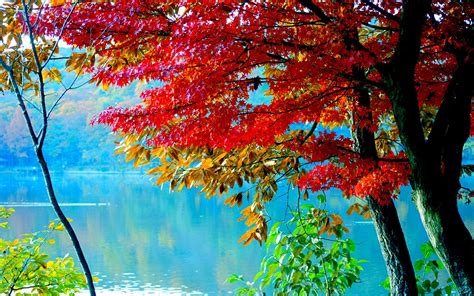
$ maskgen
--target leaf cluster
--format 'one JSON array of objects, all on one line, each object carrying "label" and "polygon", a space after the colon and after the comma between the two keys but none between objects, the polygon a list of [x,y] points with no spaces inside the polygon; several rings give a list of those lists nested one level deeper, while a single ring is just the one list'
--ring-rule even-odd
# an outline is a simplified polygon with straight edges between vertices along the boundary
[{"label": "leaf cluster", "polygon": [[[342,225],[343,221],[340,216],[308,205],[301,206],[301,212],[292,212],[292,218],[287,224],[275,223],[270,232],[266,243],[269,254],[262,262],[260,270],[255,276],[252,282],[246,282],[242,276],[233,275],[227,281],[245,283],[244,287],[237,289],[237,295],[255,295],[269,288],[277,295],[316,295],[320,292],[330,295],[341,294],[358,281],[362,268],[360,264],[365,261],[353,258],[351,254],[355,251],[355,243],[349,239],[342,239],[343,233],[349,231]],[[334,234],[337,239],[331,240],[323,236]]]},{"label": "leaf cluster", "polygon": [[[87,287],[85,279],[82,273],[75,267],[73,258],[67,255],[63,257],[51,260],[48,255],[44,250],[47,245],[55,244],[55,240],[50,238],[52,231],[60,231],[64,229],[61,223],[51,222],[47,229],[42,231],[23,235],[22,238],[17,238],[13,240],[0,239],[0,293],[7,295],[60,295],[64,294],[71,295],[83,288]],[[14,211],[10,209],[0,208],[0,217],[7,218]]]}]

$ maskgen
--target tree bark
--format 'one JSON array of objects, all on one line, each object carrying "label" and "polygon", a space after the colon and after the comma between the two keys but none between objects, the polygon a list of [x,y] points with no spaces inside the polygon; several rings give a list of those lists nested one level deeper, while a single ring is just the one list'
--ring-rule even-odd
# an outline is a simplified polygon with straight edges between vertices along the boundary
[{"label": "tree bark", "polygon": [[426,141],[422,132],[416,94],[414,79],[395,66],[386,74],[384,79],[387,85],[401,139],[409,158],[412,172],[410,181],[415,202],[425,229],[431,242],[454,282],[462,295],[474,295],[474,246],[471,235],[458,212],[457,203],[457,195],[460,188],[459,178],[461,173],[462,155],[462,148],[469,135],[472,85],[469,79],[473,67],[471,61],[470,65],[460,64],[451,81],[435,120],[432,131]]},{"label": "tree bark", "polygon": [[[387,205],[382,205],[372,197],[366,197],[381,249],[382,254],[384,258],[390,282],[391,295],[416,295],[418,294],[415,274],[403,231],[400,223],[394,203],[391,200]],[[375,143],[374,133],[366,127],[362,128],[358,126],[358,120],[367,120],[372,122],[372,116],[371,112],[366,113],[363,117],[359,117],[356,111],[354,117],[354,122],[356,126],[355,131],[352,136],[357,150],[362,158],[376,160],[377,162],[378,156]],[[361,83],[355,88],[359,95],[357,105],[364,108],[366,110],[370,110],[370,95],[368,90]],[[352,72],[359,81],[363,81],[365,77],[364,71],[355,67]]]},{"label": "tree bark", "polygon": [[438,186],[423,184],[418,184],[414,190],[413,196],[423,224],[430,241],[454,282],[458,290],[461,295],[474,295],[474,244],[470,233],[464,224],[458,210],[456,196],[448,196],[444,194],[443,183]]},{"label": "tree bark", "polygon": [[91,272],[79,241],[75,232],[72,226],[65,215],[60,207],[56,197],[49,170],[48,166],[41,149],[36,149],[37,158],[41,168],[50,202],[56,214],[60,221],[64,226],[72,242],[79,260],[84,272],[87,281],[89,292],[91,296],[95,296],[96,294],[92,276]]},{"label": "tree bark", "polygon": [[[420,113],[415,81],[415,69],[420,53],[421,38],[431,1],[420,0],[418,1],[404,1],[400,19],[400,35],[396,49],[389,64],[379,67],[390,100],[402,143],[408,156],[412,171],[410,182],[413,190],[413,197],[425,229],[431,242],[454,282],[462,295],[474,295],[474,246],[471,235],[464,224],[457,207],[457,194],[460,188],[459,177],[461,172],[462,148],[469,135],[470,125],[471,101],[473,85],[469,78],[473,72],[472,53],[456,51],[450,52],[457,57],[458,68],[453,74],[427,140],[421,124]],[[466,40],[470,40],[470,29],[466,28]]]},{"label": "tree bark", "polygon": [[395,206],[392,201],[386,205],[381,205],[371,197],[367,197],[368,206],[373,220],[382,254],[385,262],[390,282],[391,295],[418,295],[417,288],[416,279],[410,256],[403,231],[401,227]]}]

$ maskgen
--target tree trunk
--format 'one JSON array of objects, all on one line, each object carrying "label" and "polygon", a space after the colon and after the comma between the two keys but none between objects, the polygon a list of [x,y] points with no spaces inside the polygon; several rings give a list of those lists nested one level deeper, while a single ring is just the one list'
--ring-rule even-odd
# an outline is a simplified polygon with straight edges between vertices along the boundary
[{"label": "tree trunk", "polygon": [[[418,61],[423,30],[431,1],[404,1],[400,15],[400,34],[396,49],[389,64],[379,66],[391,104],[404,149],[408,156],[412,171],[410,182],[413,190],[413,196],[423,224],[431,242],[454,282],[462,295],[474,295],[474,246],[471,235],[465,226],[459,214],[457,206],[457,194],[460,187],[459,181],[462,159],[462,148],[469,135],[470,125],[471,99],[473,91],[472,74],[474,69],[472,51],[463,48],[449,49],[452,44],[446,44],[446,50],[456,57],[458,65],[452,76],[427,139],[425,137],[425,131],[421,123],[419,104],[415,80],[415,69]],[[470,28],[466,28],[466,36],[471,39]]]},{"label": "tree trunk", "polygon": [[433,190],[428,184],[414,189],[413,196],[423,224],[430,241],[454,282],[458,290],[461,295],[474,295],[474,244],[470,233],[464,224],[458,210],[456,196],[446,196],[443,189]]},{"label": "tree trunk", "polygon": [[[371,215],[373,220],[382,254],[384,258],[390,282],[391,295],[416,295],[418,294],[415,274],[403,231],[401,227],[400,223],[394,203],[391,200],[387,205],[382,205],[372,197],[366,197]],[[371,112],[366,113],[362,116],[359,116],[356,110],[353,116],[355,131],[352,135],[355,145],[355,150],[359,152],[361,158],[377,160],[378,156],[375,143],[374,133],[367,128],[362,128],[357,124],[361,120],[368,120],[372,123],[372,116]],[[359,96],[356,105],[362,107],[366,110],[370,110],[370,95],[367,88],[360,84],[356,88]],[[360,69],[354,67],[353,72],[356,78],[362,81],[365,77],[364,72]]]},{"label": "tree trunk", "polygon": [[92,276],[86,259],[83,252],[78,239],[72,226],[62,211],[56,198],[48,166],[41,149],[39,151],[37,148],[36,152],[37,158],[41,168],[46,186],[49,199],[57,216],[62,224],[63,224],[72,242],[81,265],[85,274],[89,290],[91,296],[95,296],[96,294],[95,290]]},{"label": "tree trunk", "polygon": [[418,295],[415,275],[410,256],[407,246],[403,231],[401,227],[395,206],[392,201],[386,205],[380,205],[377,201],[368,196],[367,200],[374,224],[384,260],[385,262],[390,282],[391,295]]},{"label": "tree trunk", "polygon": [[463,295],[474,295],[474,246],[471,235],[460,216],[457,206],[457,195],[460,188],[459,180],[462,162],[462,148],[469,135],[470,126],[471,98],[473,85],[469,78],[473,68],[472,62],[466,62],[467,58],[458,58],[458,68],[454,73],[437,114],[427,141],[421,127],[414,79],[395,66],[390,71],[386,72],[385,81],[389,88],[389,93],[392,103],[395,117],[400,133],[400,137],[408,155],[412,171],[410,183],[413,190],[414,199],[430,241],[457,287],[458,291]]}]

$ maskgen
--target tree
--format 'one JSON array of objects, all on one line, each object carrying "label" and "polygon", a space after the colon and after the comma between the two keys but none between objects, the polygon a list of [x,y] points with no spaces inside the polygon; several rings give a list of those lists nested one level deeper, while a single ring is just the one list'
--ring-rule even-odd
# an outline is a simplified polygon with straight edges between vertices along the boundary
[{"label": "tree", "polygon": [[[267,226],[262,210],[264,203],[272,199],[278,186],[276,181],[286,178],[301,189],[315,191],[338,187],[346,196],[368,197],[382,205],[390,204],[401,186],[410,182],[414,199],[431,242],[462,294],[474,294],[474,257],[472,238],[459,215],[457,204],[462,166],[462,148],[470,133],[472,84],[468,78],[472,72],[472,26],[470,2],[422,1],[345,2],[281,1],[212,1],[196,4],[191,1],[169,1],[165,2],[137,1],[88,2],[81,5],[64,36],[66,41],[77,46],[93,47],[98,56],[92,71],[97,82],[103,85],[125,85],[134,80],[160,80],[164,84],[142,92],[143,104],[128,109],[112,108],[102,112],[97,121],[109,125],[123,137],[121,150],[139,166],[157,159],[149,173],[157,175],[157,184],[170,180],[172,189],[199,185],[209,195],[224,193],[235,184],[256,183],[253,204],[243,210],[247,223],[254,226],[244,237],[245,242],[265,239]],[[318,127],[346,126],[357,134],[353,139]],[[60,29],[51,18],[43,25],[43,33],[57,35]],[[67,15],[67,5],[49,12],[49,18]],[[243,192],[226,200],[230,204],[242,204]],[[267,97],[259,101],[250,97],[263,88]],[[366,143],[354,150],[360,142]]]},{"label": "tree", "polygon": [[[60,35],[54,40],[46,38],[37,34],[39,26],[39,18],[44,8],[42,1],[31,1],[20,0],[2,4],[0,12],[0,17],[2,25],[0,49],[0,90],[14,93],[26,124],[33,145],[34,151],[42,171],[48,196],[54,211],[65,228],[72,242],[85,274],[91,296],[95,295],[95,291],[92,276],[78,239],[70,223],[59,206],[54,189],[48,165],[43,152],[51,114],[57,108],[67,91],[74,87],[77,77],[69,84],[64,84],[61,79],[61,73],[53,64],[57,59],[61,60],[58,54]],[[60,90],[58,96],[54,95],[57,89],[53,89],[53,94],[46,89],[47,82],[55,82],[61,84],[64,89]],[[37,18],[34,22],[29,16],[35,11]],[[74,12],[74,4],[68,11],[69,16]],[[63,23],[63,28],[68,23],[67,17]],[[26,45],[23,39],[28,40]]]}]

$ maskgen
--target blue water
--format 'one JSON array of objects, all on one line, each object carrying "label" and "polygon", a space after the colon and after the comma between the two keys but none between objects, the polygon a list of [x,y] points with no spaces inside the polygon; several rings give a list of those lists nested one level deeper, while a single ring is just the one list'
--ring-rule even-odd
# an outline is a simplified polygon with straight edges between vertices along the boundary
[{"label": "blue water", "polygon": [[[242,274],[249,280],[257,271],[265,250],[255,243],[245,248],[236,242],[247,229],[243,223],[238,221],[240,209],[223,206],[224,198],[207,199],[199,195],[197,189],[170,193],[167,187],[157,188],[146,176],[134,174],[103,174],[90,172],[78,173],[53,174],[58,197],[67,216],[73,219],[73,224],[79,237],[92,270],[100,279],[98,289],[107,295],[113,291],[123,294],[138,293],[205,295],[231,294],[236,287],[224,281],[231,273]],[[41,176],[33,174],[0,173],[0,206],[13,206],[17,209],[10,222],[12,229],[3,235],[15,235],[40,230],[56,217],[48,203]],[[327,208],[343,215],[351,237],[357,244],[356,258],[369,260],[363,266],[362,282],[357,284],[349,291],[348,295],[387,295],[379,285],[386,277],[385,268],[372,223],[358,216],[348,217],[344,215],[350,203],[342,199],[337,192],[329,192]],[[396,203],[413,259],[420,258],[419,245],[427,240],[415,207],[411,201],[409,190],[405,189]],[[282,196],[269,208],[273,221],[283,220],[287,215],[287,196]],[[66,253],[75,254],[66,234],[60,232],[57,236],[58,243],[50,251],[53,255],[62,256]],[[460,210],[470,230],[474,231],[474,216],[471,207],[462,205]]]}]

